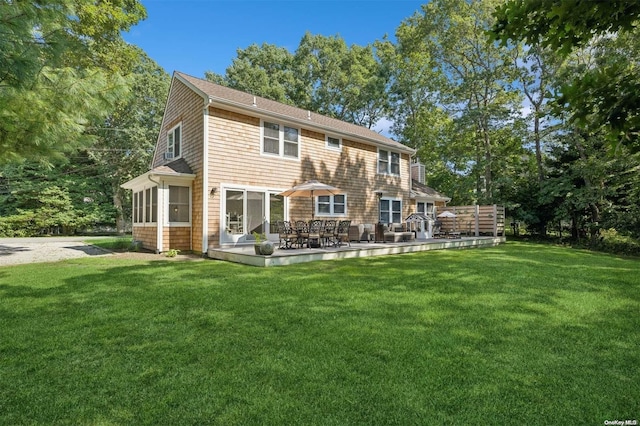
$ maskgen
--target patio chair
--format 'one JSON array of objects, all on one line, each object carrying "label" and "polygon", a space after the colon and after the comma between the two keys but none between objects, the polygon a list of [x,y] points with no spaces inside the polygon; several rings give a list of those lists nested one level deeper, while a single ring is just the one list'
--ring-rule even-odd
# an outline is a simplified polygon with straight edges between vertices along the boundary
[{"label": "patio chair", "polygon": [[432,230],[433,238],[443,238],[444,234],[442,230],[442,222],[437,220],[436,220],[433,225]]},{"label": "patio chair", "polygon": [[341,246],[342,242],[346,241],[350,248],[350,237],[349,233],[351,222],[351,220],[341,220],[338,224],[335,235],[335,244],[339,247]]},{"label": "patio chair", "polygon": [[309,232],[309,226],[307,222],[302,220],[296,220],[295,223],[295,229],[298,235],[298,241],[299,247],[303,247],[306,241],[308,246]]},{"label": "patio chair", "polygon": [[325,248],[328,244],[329,245],[335,246],[336,243],[335,236],[337,228],[337,220],[325,220],[323,228],[323,235]]},{"label": "patio chair", "polygon": [[279,248],[282,248],[282,244],[284,241],[284,249],[288,249],[295,248],[292,246],[298,242],[298,235],[295,229],[294,230],[289,221],[277,221],[278,226],[279,242]]},{"label": "patio chair", "polygon": [[[308,248],[312,248],[312,246],[319,247],[323,247],[324,230],[323,227],[323,220],[312,220],[309,224],[309,231],[307,243]],[[316,243],[312,243],[313,240]]]}]

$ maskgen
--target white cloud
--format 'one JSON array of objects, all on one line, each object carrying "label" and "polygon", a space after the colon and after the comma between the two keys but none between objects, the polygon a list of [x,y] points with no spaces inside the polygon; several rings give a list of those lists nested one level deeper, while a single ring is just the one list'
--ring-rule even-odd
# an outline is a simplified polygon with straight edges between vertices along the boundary
[{"label": "white cloud", "polygon": [[384,136],[391,138],[392,137],[391,130],[392,125],[393,126],[394,122],[385,117],[379,120],[372,129],[373,130],[383,135]]}]

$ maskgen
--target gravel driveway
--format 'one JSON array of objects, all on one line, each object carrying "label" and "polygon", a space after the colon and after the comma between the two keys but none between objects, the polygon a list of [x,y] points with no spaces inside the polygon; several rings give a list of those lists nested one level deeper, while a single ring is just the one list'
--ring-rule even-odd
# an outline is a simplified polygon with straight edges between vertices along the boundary
[{"label": "gravel driveway", "polygon": [[84,243],[84,241],[90,241],[92,237],[42,237],[38,238],[0,238],[0,266],[19,264],[43,262],[53,262],[68,259],[92,256],[108,256],[112,253],[98,247],[90,245]]}]

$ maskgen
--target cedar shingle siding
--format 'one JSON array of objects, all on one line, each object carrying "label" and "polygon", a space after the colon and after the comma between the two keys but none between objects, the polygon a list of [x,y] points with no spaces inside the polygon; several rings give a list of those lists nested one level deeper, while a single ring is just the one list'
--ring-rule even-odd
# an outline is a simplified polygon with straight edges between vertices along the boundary
[{"label": "cedar shingle siding", "polygon": [[[407,216],[412,208],[410,200],[411,183],[410,160],[413,150],[371,130],[224,87],[175,72],[151,169],[158,169],[172,160],[164,160],[168,130],[182,122],[182,157],[196,176],[192,184],[192,227],[164,227],[162,251],[171,249],[202,251],[203,229],[203,193],[206,198],[208,213],[208,244],[213,247],[220,244],[221,185],[233,185],[284,190],[313,178],[340,188],[347,194],[347,217],[357,223],[375,223],[378,219],[378,201],[373,191],[377,189],[385,190],[385,196],[402,198],[403,204],[403,216]],[[263,119],[298,129],[300,137],[298,160],[261,154],[261,127]],[[378,148],[400,153],[400,176],[382,175],[377,173]],[[290,198],[289,203],[289,216],[293,219],[309,219],[312,212],[310,199]],[[135,235],[144,241],[145,247],[150,248],[156,244],[155,228],[133,230]],[[342,140],[341,150],[326,148],[326,135]],[[203,162],[204,126],[207,122],[208,158]],[[208,181],[203,189],[204,164],[208,165]]]}]

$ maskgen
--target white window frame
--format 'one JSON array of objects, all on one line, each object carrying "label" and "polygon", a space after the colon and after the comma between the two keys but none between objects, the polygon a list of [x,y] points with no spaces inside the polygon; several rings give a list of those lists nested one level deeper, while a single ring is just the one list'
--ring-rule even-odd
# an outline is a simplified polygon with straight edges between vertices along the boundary
[{"label": "white window frame", "polygon": [[139,191],[134,191],[132,197],[133,206],[132,213],[132,222],[134,226],[139,225],[144,225],[143,219],[144,215],[140,213],[144,205],[143,196],[144,198],[144,189],[143,189]]},{"label": "white window frame", "polygon": [[[165,204],[166,212],[165,216],[166,218],[166,226],[190,226],[191,222],[193,205],[192,186],[182,183],[167,183],[166,190],[166,200]],[[171,193],[170,186],[183,187],[188,188],[188,215],[189,221],[183,222],[170,221]]]},{"label": "white window frame", "polygon": [[[158,186],[151,186],[149,187],[145,187],[133,192],[132,199],[133,206],[132,213],[132,223],[134,226],[157,225],[157,218]],[[156,221],[153,220],[154,212],[156,217]],[[154,198],[154,187],[155,189],[155,201]],[[147,220],[149,215],[151,219]],[[156,204],[152,204],[154,200]],[[151,199],[149,196],[150,193]]]},{"label": "white window frame", "polygon": [[[273,120],[267,120],[261,119],[260,128],[260,141],[261,155],[281,158],[296,161],[300,161],[301,141],[301,129],[297,127]],[[278,141],[278,153],[266,152],[264,148],[264,141],[265,137],[264,132],[264,127],[265,123],[269,123],[278,125],[279,138]],[[296,140],[297,151],[296,156],[285,155],[285,144],[291,142],[285,140],[285,128],[296,130],[297,134],[297,142]]]},{"label": "white window frame", "polygon": [[[157,213],[158,193],[157,186],[153,186],[145,189],[144,192],[144,223],[157,223]],[[155,215],[155,220],[153,219]]]},{"label": "white window frame", "polygon": [[[417,201],[416,204],[416,210],[418,213],[422,213],[428,216],[433,217],[434,217],[435,205],[435,203],[431,201]],[[424,209],[420,209],[420,204],[423,204]]]},{"label": "white window frame", "polygon": [[[330,135],[325,135],[325,145],[327,149],[337,151],[339,152],[342,151],[342,140],[341,138]],[[338,143],[337,146],[331,145],[330,146],[329,139],[337,140]]]},{"label": "white window frame", "polygon": [[[382,204],[383,201],[388,201],[389,205],[389,216],[390,222],[383,222],[384,223],[402,223],[403,202],[401,198],[382,197],[379,201],[379,216],[378,221],[382,222],[382,211],[383,213]],[[400,206],[398,211],[393,210],[393,202],[399,202]],[[399,221],[394,221],[393,218],[394,213],[399,214]]]},{"label": "white window frame", "polygon": [[[182,122],[181,122],[171,128],[167,133],[167,147],[166,152],[173,155],[173,160],[177,159],[182,157],[182,144],[184,132],[182,130]],[[176,142],[175,138],[176,129],[179,129],[179,133],[178,150],[178,156],[175,152]]]},{"label": "white window frame", "polygon": [[[335,199],[336,195],[322,196],[315,196],[315,216],[330,217],[347,217],[347,194],[338,194],[339,197],[344,197],[344,202],[339,204],[344,204],[344,213],[335,213],[335,205],[336,207]],[[320,212],[319,208],[321,204],[328,204],[330,207],[330,212]],[[321,197],[329,197],[328,203],[325,202],[321,203],[320,200]]]},{"label": "white window frame", "polygon": [[[385,175],[400,176],[401,174],[401,161],[402,157],[399,152],[386,149],[379,148],[378,150],[377,169],[377,173]],[[391,160],[397,155],[398,163],[397,161],[398,169],[397,173],[392,172],[394,162]],[[387,155],[385,160],[382,159],[382,155],[383,151]],[[381,164],[383,160],[386,165],[381,169]]]},{"label": "white window frame", "polygon": [[[264,215],[267,237],[272,241],[277,241],[278,233],[271,233],[271,205],[268,199],[271,195],[276,195],[284,191],[285,188],[262,187],[254,186],[247,186],[222,182],[221,187],[220,218],[220,225],[219,230],[221,237],[220,242],[224,247],[231,244],[253,242],[253,239],[247,239],[249,233],[237,234],[233,234],[226,232],[227,193],[229,191],[237,191],[243,193],[243,209],[244,221],[246,221],[246,216],[248,211],[247,200],[247,192],[259,192],[265,194],[265,207]],[[290,220],[289,215],[289,201],[288,197],[283,197],[284,207],[284,220]],[[243,227],[247,223],[243,221]]]}]

